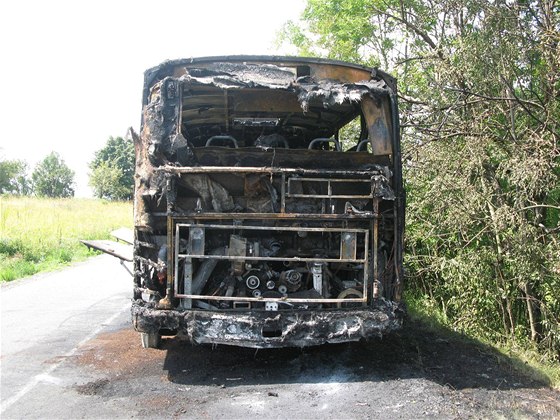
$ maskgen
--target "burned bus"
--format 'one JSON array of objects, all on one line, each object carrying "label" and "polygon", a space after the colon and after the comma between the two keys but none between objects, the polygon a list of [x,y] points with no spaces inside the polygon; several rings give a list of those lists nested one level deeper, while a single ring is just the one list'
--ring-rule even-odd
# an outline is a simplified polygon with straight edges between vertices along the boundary
[{"label": "burned bus", "polygon": [[225,56],[168,61],[145,72],[141,132],[134,136],[136,159],[134,207],[134,291],[131,317],[145,347],[158,347],[161,335],[177,335],[196,343],[224,344],[261,348],[316,345],[360,340],[389,333],[401,327],[404,311],[401,303],[404,212],[396,81],[383,71],[354,64],[324,59],[268,56]]}]

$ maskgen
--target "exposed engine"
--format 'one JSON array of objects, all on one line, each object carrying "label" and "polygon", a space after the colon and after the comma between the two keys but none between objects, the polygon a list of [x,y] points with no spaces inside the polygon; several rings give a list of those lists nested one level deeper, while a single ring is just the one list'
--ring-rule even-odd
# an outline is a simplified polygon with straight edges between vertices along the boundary
[{"label": "exposed engine", "polygon": [[[275,310],[284,308],[339,307],[354,304],[366,294],[364,278],[373,277],[367,263],[368,259],[366,252],[369,235],[366,229],[347,229],[306,226],[266,227],[251,226],[186,224],[179,226],[178,272],[180,280],[176,296],[185,298],[182,303],[184,307],[219,308],[223,309],[260,308]],[[330,299],[345,299],[349,302],[331,302]],[[246,232],[244,236],[230,231]],[[269,236],[271,230],[275,236]]]}]

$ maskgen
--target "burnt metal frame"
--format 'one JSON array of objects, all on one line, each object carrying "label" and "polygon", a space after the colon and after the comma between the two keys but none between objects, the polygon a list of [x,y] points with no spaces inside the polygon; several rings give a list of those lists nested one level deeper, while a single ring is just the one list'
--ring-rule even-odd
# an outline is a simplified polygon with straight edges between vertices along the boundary
[{"label": "burnt metal frame", "polygon": [[[311,298],[290,298],[286,297],[278,298],[233,297],[200,295],[194,295],[186,293],[181,294],[178,290],[179,282],[178,276],[173,275],[173,287],[174,297],[186,299],[182,307],[190,308],[192,304],[192,299],[225,301],[264,302],[309,303],[345,303],[356,302],[365,304],[368,299],[368,290],[370,285],[368,263],[369,237],[370,233],[368,229],[342,228],[320,228],[257,226],[223,225],[210,225],[186,223],[175,223],[175,228],[172,232],[174,245],[173,258],[174,273],[178,273],[179,259],[189,260],[196,259],[213,259],[235,261],[282,261],[305,262],[351,262],[364,264],[363,269],[364,276],[362,298],[346,298],[342,299],[324,298],[317,299]],[[264,257],[229,256],[186,254],[179,254],[180,228],[193,228],[237,230],[270,231],[282,231],[331,232],[364,234],[364,258],[352,258],[348,259],[338,258]]]},{"label": "burnt metal frame", "polygon": [[[361,179],[329,178],[312,178],[292,177],[288,179],[288,190],[285,194],[286,197],[295,198],[321,198],[336,199],[367,198],[371,199],[373,196],[374,185],[371,181],[371,179]],[[327,194],[295,194],[290,192],[290,187],[293,182],[322,182],[327,184]],[[344,194],[334,194],[332,190],[332,183],[361,183],[370,183],[370,192],[368,195]]]},{"label": "burnt metal frame", "polygon": [[[173,297],[183,297],[178,295],[176,275],[178,271],[177,264],[178,246],[176,230],[177,224],[208,220],[283,220],[287,219],[330,220],[369,220],[371,232],[373,233],[373,245],[372,254],[373,277],[372,282],[373,286],[372,297],[377,299],[379,295],[378,254],[379,198],[373,196],[373,190],[374,186],[371,177],[379,172],[375,170],[363,171],[315,170],[308,170],[293,168],[272,168],[236,167],[164,167],[159,170],[176,174],[203,173],[207,174],[228,172],[241,173],[259,173],[280,174],[282,178],[281,185],[281,210],[280,214],[268,213],[241,213],[237,214],[217,213],[203,213],[183,214],[169,213],[167,226],[168,241],[168,267],[173,269],[168,269],[167,288],[167,294],[174,293]],[[369,176],[369,179],[344,178],[309,178],[310,181],[322,180],[348,182],[372,182],[372,195],[366,198],[373,198],[373,212],[367,212],[363,214],[299,214],[285,213],[285,197],[290,196],[286,189],[286,185],[289,181],[288,174],[325,175],[329,174],[341,176]],[[233,300],[237,301],[251,299],[262,302],[267,301],[260,298],[251,298],[205,297],[201,295],[185,295],[190,303],[192,299],[223,300]],[[316,299],[323,303],[358,302],[367,302],[367,287],[364,280],[364,297],[356,300],[350,299]],[[307,198],[326,198],[335,199],[344,197],[333,195],[325,197],[306,195]],[[242,226],[234,226],[238,229],[245,229],[251,227]],[[238,260],[249,260],[251,257],[239,257]],[[364,274],[364,279],[369,276],[369,269]],[[397,276],[397,285],[400,285],[400,276]],[[342,228],[336,232],[350,231]],[[396,214],[398,202],[393,208]],[[316,228],[323,232],[328,230],[323,228]],[[235,260],[235,258],[228,257],[223,259]],[[282,227],[276,230],[290,230]],[[276,299],[276,301],[288,301],[285,299]],[[330,262],[340,262],[340,260],[327,261]],[[308,299],[304,299],[305,302],[313,302]],[[233,225],[225,225],[231,229]],[[397,260],[395,263],[399,273]],[[400,230],[395,225],[395,231]],[[302,230],[302,228],[296,228],[293,230]]]},{"label": "burnt metal frame", "polygon": [[[399,301],[402,290],[403,272],[402,268],[403,260],[402,250],[403,244],[405,208],[405,194],[402,183],[402,172],[400,138],[400,128],[396,90],[396,80],[383,71],[333,60],[298,58],[295,61],[312,64],[331,64],[360,69],[366,69],[384,80],[388,86],[387,91],[390,102],[390,110],[392,122],[392,160],[393,178],[392,186],[396,196],[396,201],[393,207],[395,255],[394,261],[396,278],[395,286],[396,290],[395,300]],[[309,175],[347,175],[363,176],[376,174],[378,171],[348,171],[308,170],[292,168],[256,167],[181,167],[165,166],[154,169],[160,171],[178,175],[192,173],[267,173],[271,175],[275,173],[280,173],[282,177],[282,203],[281,208],[282,218],[327,219],[346,220],[372,219],[371,227],[374,234],[374,245],[373,264],[374,268],[373,293],[374,298],[378,296],[377,250],[378,218],[378,200],[374,199],[374,214],[353,215],[323,214],[314,215],[304,214],[285,214],[285,185],[286,175],[290,173]],[[149,87],[157,74],[162,79],[164,74],[173,75],[172,69],[187,60],[174,60],[145,71],[143,99],[143,105],[148,105]],[[230,56],[228,57],[208,57],[195,59],[198,62],[215,61],[219,58],[243,62],[265,58],[274,62],[293,61],[295,60],[290,57]],[[240,219],[260,219],[265,215],[270,218],[270,214],[254,214],[250,217],[246,214],[235,215],[214,213],[203,215],[181,215],[190,220],[203,219],[222,219],[238,215]],[[173,236],[173,227],[174,221],[168,212],[167,224],[168,240],[168,249],[174,249]],[[167,279],[167,298],[171,297],[174,274],[174,269],[169,269]],[[173,253],[168,253],[168,267],[173,268]],[[144,123],[144,115],[142,114],[142,126]],[[177,124],[178,132],[182,124]],[[181,123],[182,116],[180,111],[179,118]],[[182,87],[179,91],[182,96]]]}]

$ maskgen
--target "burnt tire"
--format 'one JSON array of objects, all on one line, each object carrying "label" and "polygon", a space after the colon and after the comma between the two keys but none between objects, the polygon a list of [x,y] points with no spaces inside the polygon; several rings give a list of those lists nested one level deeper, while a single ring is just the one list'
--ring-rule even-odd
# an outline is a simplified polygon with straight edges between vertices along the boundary
[{"label": "burnt tire", "polygon": [[142,348],[159,348],[159,347],[161,343],[161,335],[158,333],[140,333],[141,342]]}]

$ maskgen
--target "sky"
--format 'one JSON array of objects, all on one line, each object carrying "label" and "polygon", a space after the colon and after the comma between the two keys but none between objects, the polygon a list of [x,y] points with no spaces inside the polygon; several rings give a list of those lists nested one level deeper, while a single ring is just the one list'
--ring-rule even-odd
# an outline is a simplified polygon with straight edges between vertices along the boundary
[{"label": "sky", "polygon": [[144,71],[168,59],[223,55],[253,54],[292,55],[296,52],[287,44],[279,49],[274,45],[277,33],[286,21],[297,19],[305,5],[305,0],[208,0],[198,1],[160,0],[156,1],[130,0],[63,1],[59,0],[1,0],[0,5],[0,75],[2,82],[0,108],[0,158],[25,160],[31,169],[52,151],[57,151],[76,175],[76,197],[92,196],[88,183],[88,164],[93,158],[95,151],[103,147],[110,136],[125,136],[129,126],[139,131],[141,112],[141,97]]}]

